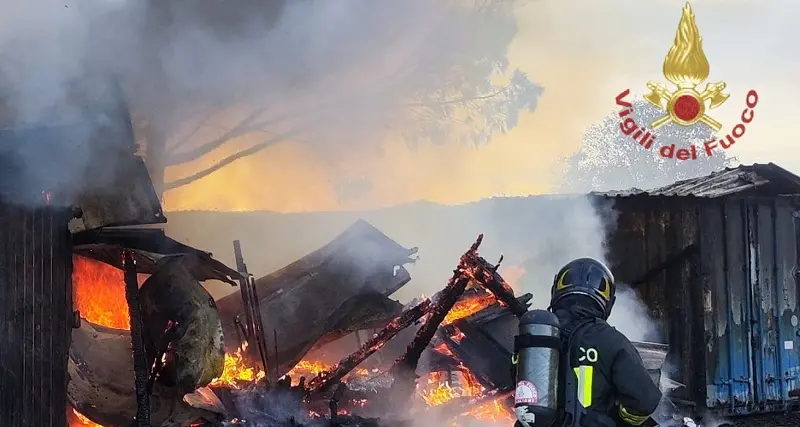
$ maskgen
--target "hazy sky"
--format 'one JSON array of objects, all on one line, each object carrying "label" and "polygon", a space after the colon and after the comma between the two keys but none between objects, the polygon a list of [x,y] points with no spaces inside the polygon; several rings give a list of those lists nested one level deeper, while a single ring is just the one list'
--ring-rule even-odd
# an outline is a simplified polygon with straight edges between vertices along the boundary
[{"label": "hazy sky", "polygon": [[[246,159],[186,187],[166,194],[165,206],[169,210],[201,209],[298,211],[371,208],[424,199],[452,205],[495,195],[523,195],[549,192],[559,169],[557,160],[575,151],[585,128],[616,109],[613,97],[626,88],[642,94],[647,80],[666,81],[661,74],[662,61],[672,43],[684,1],[660,0],[534,0],[517,11],[519,30],[509,52],[512,63],[546,89],[535,112],[522,118],[520,127],[480,148],[452,145],[410,149],[400,142],[387,141],[384,153],[354,153],[335,168],[307,153],[302,145],[282,144]],[[800,61],[796,45],[800,30],[790,30],[800,19],[800,3],[794,1],[696,0],[692,4],[711,68],[710,80],[727,82],[728,102],[713,112],[713,116],[724,124],[722,134],[729,132],[741,112],[747,90],[756,89],[760,95],[755,118],[732,153],[744,163],[774,162],[800,174],[800,158],[793,156],[800,90],[795,80]],[[343,180],[370,182],[371,189],[360,199],[343,202],[337,199],[335,185]]]}]

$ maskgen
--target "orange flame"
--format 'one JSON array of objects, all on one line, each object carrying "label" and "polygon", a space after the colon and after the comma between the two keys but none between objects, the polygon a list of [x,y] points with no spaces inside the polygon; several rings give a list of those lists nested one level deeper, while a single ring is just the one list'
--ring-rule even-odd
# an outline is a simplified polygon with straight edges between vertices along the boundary
[{"label": "orange flame", "polygon": [[[130,322],[127,302],[125,295],[124,275],[123,271],[105,263],[86,257],[74,255],[72,277],[75,309],[79,310],[81,317],[92,323],[112,328],[130,330]],[[139,274],[138,279],[140,286],[149,275]]]},{"label": "orange flame", "polygon": [[[128,330],[130,323],[125,295],[123,272],[115,267],[93,259],[76,255],[73,259],[73,273],[74,305],[84,319],[97,325]],[[479,397],[486,391],[463,364],[454,375],[449,376],[442,372],[430,373],[426,383],[417,388],[419,396],[428,406],[438,406],[458,397]],[[224,368],[221,376],[213,380],[210,386],[239,388],[244,384],[262,379],[265,375],[264,371],[248,365],[243,355],[244,347],[225,355]],[[476,313],[497,302],[494,296],[487,291],[458,301],[445,318],[443,326]],[[463,415],[471,418],[492,421],[508,421],[514,419],[499,398],[471,409]],[[288,374],[296,385],[301,377],[311,378],[332,367],[320,361],[302,360]],[[68,414],[70,427],[103,427],[73,409]],[[353,372],[350,376],[366,376],[371,373],[364,368]],[[452,355],[446,345],[442,344],[435,349],[442,353]],[[452,337],[456,342],[463,338],[463,333],[457,331]],[[140,274],[138,278],[140,286],[149,275]]]},{"label": "orange flame", "polygon": [[70,427],[105,427],[101,425],[96,423],[95,423],[83,415],[73,408],[67,414],[68,422]]},{"label": "orange flame", "polygon": [[476,313],[496,302],[495,296],[488,291],[478,295],[472,296],[462,299],[457,302],[446,316],[441,325],[447,325]]},{"label": "orange flame", "polygon": [[223,373],[217,378],[212,381],[208,386],[214,387],[225,386],[238,389],[241,383],[247,383],[259,380],[265,376],[264,370],[256,370],[255,368],[247,366],[243,357],[242,352],[247,347],[239,348],[235,353],[225,353]]}]

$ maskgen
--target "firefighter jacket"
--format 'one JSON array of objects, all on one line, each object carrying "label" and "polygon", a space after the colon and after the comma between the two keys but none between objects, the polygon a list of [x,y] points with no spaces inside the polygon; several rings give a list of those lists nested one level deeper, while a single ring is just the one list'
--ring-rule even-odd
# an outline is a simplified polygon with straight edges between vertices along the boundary
[{"label": "firefighter jacket", "polygon": [[642,426],[656,409],[662,397],[661,391],[649,375],[637,350],[625,336],[598,317],[576,315],[574,310],[555,310],[562,324],[562,349],[561,378],[568,379],[561,382],[562,404],[572,404],[581,414],[578,419],[570,416],[566,407],[566,418],[559,423],[566,427],[621,427]]}]

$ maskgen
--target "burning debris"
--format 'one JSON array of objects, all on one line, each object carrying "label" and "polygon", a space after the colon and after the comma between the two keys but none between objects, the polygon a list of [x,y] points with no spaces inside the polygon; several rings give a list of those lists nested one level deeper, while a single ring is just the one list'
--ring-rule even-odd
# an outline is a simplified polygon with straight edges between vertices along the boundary
[{"label": "burning debris", "polygon": [[[150,378],[151,425],[155,426],[364,426],[399,427],[421,417],[451,426],[467,426],[474,420],[513,423],[511,356],[517,318],[529,308],[530,293],[517,298],[493,265],[477,254],[483,235],[464,253],[446,286],[431,298],[421,297],[404,307],[387,297],[410,279],[402,266],[413,252],[400,247],[366,223],[359,222],[324,248],[283,269],[258,280],[251,280],[247,296],[256,300],[249,313],[243,299],[235,294],[216,302],[225,336],[226,352],[218,364],[221,373],[211,380],[200,375],[206,356],[192,358],[198,363],[192,384],[183,390],[170,378]],[[121,271],[89,259],[76,258],[76,304],[86,316],[79,329],[74,330],[70,361],[70,401],[76,409],[70,416],[71,427],[128,425],[136,412],[133,367],[130,354],[129,320],[123,315],[124,295],[115,294],[116,300],[95,300],[85,293],[88,280],[122,280]],[[161,361],[159,340],[172,323],[185,324],[187,315],[199,316],[203,305],[184,302],[183,318],[162,314],[173,309],[146,309],[149,358]],[[325,364],[312,356],[328,345],[359,330],[373,331],[370,338],[336,363]],[[146,285],[159,279],[157,268],[139,277],[144,301],[176,299],[172,295],[147,298]],[[185,268],[175,267],[169,281],[189,284],[196,280]],[[180,301],[203,301],[201,293],[183,291]],[[164,357],[163,370],[174,373],[180,363]],[[242,284],[248,284],[243,260],[237,259]],[[659,348],[652,347],[651,354],[660,369]],[[195,350],[208,356],[218,350],[213,344],[206,351],[201,348]],[[257,348],[255,331],[259,331],[264,343]],[[118,313],[108,313],[96,305],[101,303]],[[195,283],[186,289],[202,288]],[[150,302],[142,306],[158,307]]]}]

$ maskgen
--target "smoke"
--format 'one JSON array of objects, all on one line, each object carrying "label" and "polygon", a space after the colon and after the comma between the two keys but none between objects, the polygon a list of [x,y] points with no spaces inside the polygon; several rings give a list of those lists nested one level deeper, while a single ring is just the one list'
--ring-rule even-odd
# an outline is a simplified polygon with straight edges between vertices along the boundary
[{"label": "smoke", "polygon": [[661,328],[655,319],[651,316],[650,311],[634,290],[628,287],[624,284],[620,284],[618,287],[616,303],[608,322],[614,326],[628,338],[634,341],[656,341],[661,342],[660,332]]},{"label": "smoke", "polygon": [[[405,247],[419,247],[419,261],[407,266],[413,280],[392,296],[402,301],[408,301],[422,294],[431,295],[443,288],[459,258],[471,245],[479,233],[486,234],[479,253],[491,262],[505,256],[498,272],[519,279],[511,283],[518,295],[527,292],[533,293],[533,308],[547,308],[553,277],[562,266],[575,258],[588,257],[605,260],[608,249],[605,244],[606,235],[615,225],[615,212],[607,206],[594,206],[587,196],[539,196],[512,198],[495,198],[458,206],[446,206],[427,203],[418,203],[365,212],[337,212],[300,214],[171,212],[168,231],[174,238],[213,252],[222,262],[233,263],[229,242],[240,238],[247,263],[257,277],[281,268],[326,244],[358,218],[362,218]],[[647,309],[624,284],[619,284],[617,302],[610,321],[632,340],[642,340],[657,328],[647,315]],[[217,297],[231,292],[231,287],[211,285],[209,290]]]},{"label": "smoke", "polygon": [[[144,143],[150,169],[193,161],[211,162],[204,155],[214,147],[202,145],[247,122],[239,148],[290,141],[303,143],[313,156],[334,170],[345,168],[339,164],[360,151],[380,151],[379,141],[402,134],[413,140],[447,136],[458,127],[493,127],[492,123],[464,123],[473,117],[455,117],[445,128],[421,119],[453,108],[433,105],[460,96],[476,96],[492,87],[489,80],[506,69],[505,50],[514,29],[513,2],[465,3],[457,0],[396,2],[388,0],[329,1],[323,0],[238,2],[236,7],[210,0],[156,2],[124,0],[82,2],[40,1],[9,6],[0,18],[0,122],[5,129],[87,121],[86,105],[104,99],[123,97],[133,112],[139,141]],[[94,161],[87,150],[63,150],[76,171],[59,175],[78,175]],[[111,82],[122,86],[122,96],[97,88]],[[38,156],[22,159],[25,167],[41,169]],[[90,139],[98,130],[89,128],[75,140]],[[73,186],[86,185],[82,177]],[[474,64],[479,57],[486,63]]]}]

